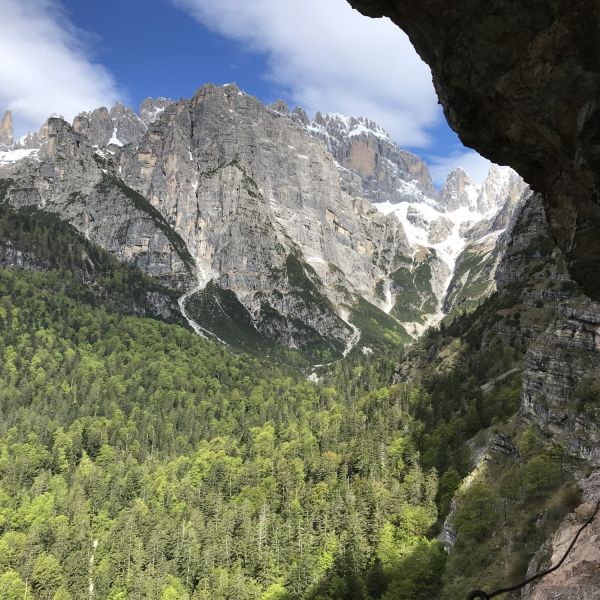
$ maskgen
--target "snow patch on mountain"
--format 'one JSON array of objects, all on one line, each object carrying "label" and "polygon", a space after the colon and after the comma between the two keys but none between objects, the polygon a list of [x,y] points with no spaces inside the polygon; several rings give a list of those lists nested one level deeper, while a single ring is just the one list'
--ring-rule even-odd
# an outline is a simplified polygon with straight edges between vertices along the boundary
[{"label": "snow patch on mountain", "polygon": [[391,142],[391,138],[385,130],[369,119],[362,117],[347,116],[337,113],[327,113],[325,114],[317,113],[314,121],[307,126],[308,131],[320,134],[327,137],[331,137],[329,129],[333,128],[337,134],[346,137],[351,137],[371,134],[380,139]]},{"label": "snow patch on mountain", "polygon": [[18,162],[26,158],[36,158],[39,151],[38,149],[13,149],[6,151],[0,151],[0,164],[5,165]]}]

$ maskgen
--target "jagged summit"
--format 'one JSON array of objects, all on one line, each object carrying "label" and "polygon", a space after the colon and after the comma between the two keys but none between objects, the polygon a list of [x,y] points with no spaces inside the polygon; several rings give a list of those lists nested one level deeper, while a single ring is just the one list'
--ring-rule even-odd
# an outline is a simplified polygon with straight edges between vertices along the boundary
[{"label": "jagged summit", "polygon": [[390,135],[373,121],[367,118],[363,117],[348,116],[337,113],[328,113],[324,114],[317,112],[312,122],[311,127],[328,134],[333,131],[337,130],[341,136],[345,136],[350,137],[362,135],[373,135],[383,140],[392,141]]},{"label": "jagged summit", "polygon": [[473,181],[464,169],[459,167],[449,173],[444,184],[437,195],[437,199],[442,207],[449,211],[453,211],[461,207],[470,207],[474,209],[477,205],[477,200],[480,191],[478,186]]},{"label": "jagged summit", "polygon": [[159,118],[166,108],[173,103],[173,100],[163,97],[159,97],[155,99],[147,98],[141,103],[139,114],[142,121],[148,126]]},{"label": "jagged summit", "polygon": [[151,123],[158,119],[167,106],[174,102],[166,98],[159,98],[155,100],[147,98],[140,107],[139,115],[132,109],[119,102],[109,110],[105,106],[90,112],[79,113],[72,124],[76,132],[84,134],[91,140],[93,144],[102,147],[110,145],[120,146],[139,143]]},{"label": "jagged summit", "polygon": [[322,141],[336,161],[344,187],[348,193],[364,197],[375,203],[380,202],[397,203],[418,195],[430,197],[434,194],[434,186],[426,163],[419,157],[398,147],[384,130],[371,120],[363,117],[349,117],[337,114],[327,114],[317,113],[314,119],[305,125],[308,133]]},{"label": "jagged summit", "polygon": [[0,148],[8,148],[13,146],[14,140],[12,112],[8,109],[3,115],[2,119],[0,122]]},{"label": "jagged summit", "polygon": [[[312,121],[300,107],[291,111],[282,100],[267,106],[232,83],[221,86],[206,84],[190,100],[145,99],[138,114],[121,103],[79,114],[70,126],[59,119],[0,154],[0,175],[9,176],[26,191],[13,200],[57,213],[98,244],[182,291],[181,309],[196,331],[237,344],[263,344],[270,340],[303,350],[315,346],[335,355],[352,350],[360,338],[365,345],[407,338],[405,328],[414,335],[440,316],[459,255],[472,242],[500,227],[505,220],[488,221],[520,189],[518,177],[506,169],[494,168],[483,187],[476,186],[462,169],[451,173],[439,195],[435,190],[425,161],[399,148],[382,128],[367,118],[318,113]],[[217,313],[225,304],[230,326]],[[135,200],[133,207],[122,200],[123,193]],[[153,217],[149,221],[141,217],[140,207]],[[240,342],[239,327],[246,332]],[[514,201],[505,211],[509,217]]]}]

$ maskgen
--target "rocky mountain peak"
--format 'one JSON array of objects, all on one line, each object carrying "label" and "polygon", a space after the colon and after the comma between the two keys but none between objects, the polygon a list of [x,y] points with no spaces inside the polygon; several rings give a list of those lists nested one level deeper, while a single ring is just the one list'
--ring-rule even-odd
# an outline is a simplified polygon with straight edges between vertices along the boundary
[{"label": "rocky mountain peak", "polygon": [[305,126],[309,134],[323,141],[339,166],[346,190],[351,194],[364,196],[373,202],[386,202],[397,203],[414,196],[415,191],[431,197],[435,194],[433,183],[427,166],[421,158],[399,148],[384,129],[371,120],[363,117],[344,116],[336,113],[326,114],[317,112],[313,120]]},{"label": "rocky mountain peak", "polygon": [[105,107],[101,107],[91,112],[83,112],[76,116],[73,122],[73,127],[75,131],[86,136],[93,145],[104,147],[112,144],[118,146],[139,142],[147,127],[131,108],[126,107],[123,103],[119,102],[109,110]]},{"label": "rocky mountain peak", "polygon": [[141,104],[139,112],[140,119],[148,126],[159,118],[160,116],[169,105],[173,104],[173,100],[163,97],[159,97],[155,99],[147,98]]},{"label": "rocky mountain peak", "polygon": [[37,132],[28,132],[15,142],[14,147],[18,149],[39,150],[44,149],[48,141],[48,121],[46,121]]},{"label": "rocky mountain peak", "polygon": [[446,211],[455,211],[462,207],[466,207],[473,211],[478,213],[486,218],[500,209],[507,203],[513,208],[527,187],[524,181],[518,174],[508,167],[501,167],[497,165],[491,165],[483,184],[479,185],[471,179],[464,169],[458,168],[449,173],[444,184],[436,196],[437,201]]},{"label": "rocky mountain peak", "polygon": [[514,203],[519,199],[526,187],[525,183],[519,175],[509,167],[499,166],[493,164],[490,168],[489,172],[481,188],[479,196],[477,200],[477,209],[483,213],[502,207],[509,196]]},{"label": "rocky mountain peak", "polygon": [[289,113],[289,108],[287,104],[284,100],[280,99],[278,99],[278,100],[270,105],[269,106],[270,109],[280,113],[287,114]]},{"label": "rocky mountain peak", "polygon": [[364,117],[347,116],[336,113],[328,113],[324,114],[317,112],[313,121],[313,127],[321,128],[329,135],[339,139],[357,136],[367,136],[371,135],[387,141],[391,141],[390,135],[373,121]]},{"label": "rocky mountain peak", "polygon": [[441,206],[450,211],[454,211],[461,207],[475,207],[479,194],[479,189],[464,169],[459,167],[449,173],[443,186],[439,192],[437,198]]},{"label": "rocky mountain peak", "polygon": [[8,110],[4,112],[1,122],[0,120],[0,147],[8,148],[12,146],[14,142],[13,135],[13,123],[12,112]]},{"label": "rocky mountain peak", "polygon": [[298,123],[303,126],[309,126],[310,120],[305,110],[300,107],[296,107],[291,114],[291,118]]},{"label": "rocky mountain peak", "polygon": [[142,139],[149,125],[156,120],[173,101],[162,97],[155,99],[148,98],[141,104],[139,116],[131,107],[126,106],[121,102],[117,102],[112,108],[101,107],[90,112],[83,112],[76,116],[73,123],[73,127],[76,132],[86,135],[92,144],[101,147],[112,145],[121,147],[130,144],[137,145]]}]

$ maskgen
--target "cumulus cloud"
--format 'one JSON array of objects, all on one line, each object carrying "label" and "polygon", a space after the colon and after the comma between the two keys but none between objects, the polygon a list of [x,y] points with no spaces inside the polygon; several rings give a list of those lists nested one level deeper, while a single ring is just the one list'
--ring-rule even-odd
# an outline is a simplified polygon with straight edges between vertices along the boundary
[{"label": "cumulus cloud", "polygon": [[68,120],[82,110],[86,110],[113,103],[119,95],[114,79],[107,69],[91,60],[84,43],[82,33],[73,27],[58,0],[1,0],[2,17],[0,23],[0,109],[10,109],[14,112],[16,130],[21,134],[27,129],[36,129],[52,113],[63,114]]},{"label": "cumulus cloud", "polygon": [[474,151],[455,152],[447,156],[427,156],[427,160],[432,178],[435,184],[439,187],[444,183],[449,172],[459,167],[463,168],[476,183],[482,184],[486,177],[491,166],[491,162]]},{"label": "cumulus cloud", "polygon": [[252,50],[267,54],[269,67],[268,77],[285,91],[289,99],[313,113],[317,110],[367,116],[375,120],[389,132],[400,145],[425,148],[431,141],[430,129],[436,126],[442,117],[432,83],[429,68],[420,59],[405,34],[387,19],[368,19],[352,9],[345,0],[171,0],[202,24],[223,35],[241,42]]}]

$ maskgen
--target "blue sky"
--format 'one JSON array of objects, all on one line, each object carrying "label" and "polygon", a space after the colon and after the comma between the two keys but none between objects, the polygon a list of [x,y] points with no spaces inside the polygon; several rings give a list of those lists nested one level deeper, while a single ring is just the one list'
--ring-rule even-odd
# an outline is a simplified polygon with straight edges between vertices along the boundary
[{"label": "blue sky", "polygon": [[4,17],[0,25],[0,109],[12,108],[18,132],[39,126],[48,114],[61,113],[69,120],[78,112],[120,99],[136,108],[147,96],[188,97],[205,82],[224,83],[235,81],[241,88],[268,103],[282,97],[292,106],[301,105],[311,114],[318,110],[368,116],[387,129],[400,145],[424,157],[430,163],[435,181],[440,184],[448,170],[460,164],[481,181],[489,163],[463,147],[445,122],[434,93],[428,68],[421,62],[404,34],[387,20],[370,20],[353,11],[344,0],[25,0],[0,0]]}]

